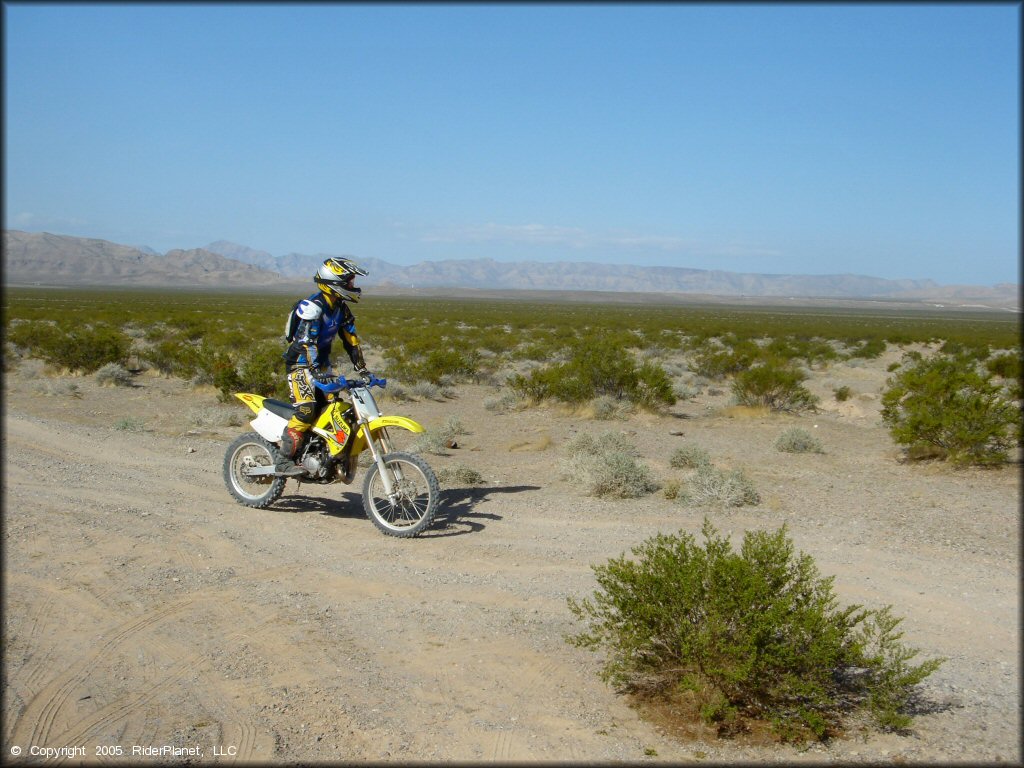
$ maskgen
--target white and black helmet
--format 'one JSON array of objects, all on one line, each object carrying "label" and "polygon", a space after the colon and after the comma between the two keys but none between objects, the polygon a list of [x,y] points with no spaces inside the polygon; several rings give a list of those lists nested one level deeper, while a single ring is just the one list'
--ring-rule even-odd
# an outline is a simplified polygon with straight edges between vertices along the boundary
[{"label": "white and black helmet", "polygon": [[330,296],[354,303],[359,301],[361,288],[355,287],[354,282],[356,276],[366,276],[367,272],[352,261],[344,258],[333,257],[324,261],[314,277],[314,281],[321,291]]}]

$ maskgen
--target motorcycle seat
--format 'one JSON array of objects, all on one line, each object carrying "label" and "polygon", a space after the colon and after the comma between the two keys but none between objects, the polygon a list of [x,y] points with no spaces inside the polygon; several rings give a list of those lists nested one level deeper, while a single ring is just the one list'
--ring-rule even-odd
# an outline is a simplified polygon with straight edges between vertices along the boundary
[{"label": "motorcycle seat", "polygon": [[261,405],[267,410],[286,419],[290,419],[295,413],[294,407],[289,403],[283,401],[272,399],[265,399]]}]

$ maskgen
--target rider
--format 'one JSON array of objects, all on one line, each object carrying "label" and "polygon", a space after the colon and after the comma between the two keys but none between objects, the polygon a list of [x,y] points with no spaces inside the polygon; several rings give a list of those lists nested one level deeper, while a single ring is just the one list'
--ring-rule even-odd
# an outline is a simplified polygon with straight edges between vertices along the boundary
[{"label": "rider", "polygon": [[286,324],[286,336],[292,340],[284,354],[290,398],[296,410],[289,422],[281,441],[282,459],[275,466],[275,475],[294,476],[305,473],[294,461],[317,416],[317,398],[313,380],[323,381],[334,377],[330,355],[333,340],[339,334],[344,347],[358,374],[366,379],[369,375],[355,330],[354,317],[347,303],[359,302],[361,290],[353,284],[356,276],[365,276],[367,272],[349,259],[332,257],[323,262],[313,279],[320,291],[297,303]]}]

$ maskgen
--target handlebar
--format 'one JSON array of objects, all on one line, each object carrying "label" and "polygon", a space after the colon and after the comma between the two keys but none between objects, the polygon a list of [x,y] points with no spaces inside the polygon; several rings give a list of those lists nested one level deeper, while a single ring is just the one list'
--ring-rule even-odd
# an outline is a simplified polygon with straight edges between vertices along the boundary
[{"label": "handlebar", "polygon": [[371,373],[368,379],[361,379],[349,381],[343,376],[339,376],[323,382],[315,379],[313,381],[314,385],[326,394],[332,394],[360,387],[371,387],[378,386],[382,388],[386,387],[386,379],[379,378]]}]

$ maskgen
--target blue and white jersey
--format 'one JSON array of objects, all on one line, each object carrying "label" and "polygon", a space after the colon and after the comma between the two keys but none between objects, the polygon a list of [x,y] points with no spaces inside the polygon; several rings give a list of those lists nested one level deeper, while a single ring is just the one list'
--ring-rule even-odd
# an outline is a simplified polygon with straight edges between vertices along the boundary
[{"label": "blue and white jersey", "polygon": [[346,304],[340,301],[333,308],[322,293],[318,292],[298,303],[294,310],[295,318],[289,317],[287,328],[297,319],[293,339],[284,355],[289,370],[299,367],[326,368],[331,365],[330,356],[333,341],[340,334],[345,348],[354,365],[362,367],[363,359],[355,329],[354,316]]}]

